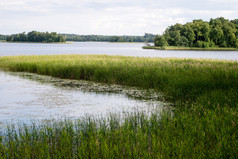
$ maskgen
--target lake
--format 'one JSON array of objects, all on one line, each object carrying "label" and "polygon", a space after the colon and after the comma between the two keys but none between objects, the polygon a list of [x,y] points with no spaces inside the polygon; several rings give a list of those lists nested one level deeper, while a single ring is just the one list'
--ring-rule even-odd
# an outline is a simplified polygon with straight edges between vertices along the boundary
[{"label": "lake", "polygon": [[24,55],[44,55],[67,54],[94,54],[117,55],[128,56],[151,57],[167,57],[188,58],[204,58],[215,59],[234,60],[238,61],[238,51],[179,51],[153,50],[141,49],[146,44],[142,43],[119,43],[97,42],[74,42],[76,43],[64,44],[56,44],[34,43],[0,43],[0,56]]},{"label": "lake", "polygon": [[[135,110],[146,112],[156,109],[162,109],[166,104],[155,99],[146,99],[133,97],[133,94],[137,93],[141,93],[141,97],[146,97],[141,90],[134,88],[128,88],[115,85],[110,87],[109,85],[96,83],[92,82],[72,80],[65,80],[46,76],[42,76],[29,73],[16,73],[0,71],[0,127],[12,123],[29,123],[33,120],[40,121],[65,118],[70,119],[77,119],[86,115],[103,116],[109,115],[110,113],[121,114],[124,112],[132,112]],[[71,85],[74,81],[74,86]]]},{"label": "lake", "polygon": [[[143,91],[135,88],[126,88],[118,86],[101,85],[92,82],[78,81],[82,83],[76,85],[78,87],[69,86],[72,82],[66,81],[62,81],[59,79],[50,79],[50,77],[40,76],[30,74],[18,73],[13,73],[0,71],[0,126],[6,126],[7,123],[12,123],[21,122],[28,123],[32,120],[45,120],[58,119],[64,117],[72,119],[76,119],[82,116],[89,115],[104,116],[111,113],[121,113],[135,110],[148,111],[163,108],[169,104],[160,101],[158,97],[144,99],[139,97],[144,97]],[[146,50],[142,49],[143,43],[117,43],[95,42],[76,42],[71,44],[53,44],[31,43],[0,43],[0,56],[33,55],[44,55],[67,54],[98,54],[115,55],[147,57],[167,57],[190,58],[204,58],[230,60],[238,60],[238,51],[176,51],[154,50]],[[151,97],[153,93],[149,92]]]}]

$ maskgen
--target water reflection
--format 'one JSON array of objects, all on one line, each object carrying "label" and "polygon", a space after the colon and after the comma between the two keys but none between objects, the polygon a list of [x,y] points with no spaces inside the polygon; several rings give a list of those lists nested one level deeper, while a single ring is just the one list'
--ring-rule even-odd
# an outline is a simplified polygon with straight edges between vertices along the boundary
[{"label": "water reflection", "polygon": [[[145,99],[136,100],[133,98],[128,98],[126,89],[118,88],[115,90],[121,90],[114,93],[110,93],[110,89],[107,88],[108,92],[100,89],[100,84],[97,84],[84,81],[84,86],[81,80],[81,85],[76,87],[72,84],[79,84],[79,83],[58,79],[45,76],[34,75],[26,73],[15,73],[1,72],[0,70],[0,125],[6,125],[6,123],[10,123],[22,122],[26,123],[32,120],[42,120],[55,119],[65,117],[71,119],[75,119],[87,115],[105,116],[110,113],[119,113],[124,111],[128,112],[133,111],[136,109],[142,111],[148,111],[152,109],[161,109],[166,103],[156,100],[159,96],[149,100]],[[132,92],[140,92],[140,90],[132,90]],[[52,78],[51,82],[46,78]],[[145,96],[141,90],[141,96]],[[100,91],[95,92],[93,88]],[[72,85],[67,85],[67,81]],[[64,86],[61,85],[63,82]],[[106,87],[110,88],[110,86]]]}]

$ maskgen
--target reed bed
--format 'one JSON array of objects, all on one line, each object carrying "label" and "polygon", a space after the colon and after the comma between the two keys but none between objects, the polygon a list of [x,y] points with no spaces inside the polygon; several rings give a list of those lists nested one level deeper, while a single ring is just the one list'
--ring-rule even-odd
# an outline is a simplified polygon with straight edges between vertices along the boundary
[{"label": "reed bed", "polygon": [[[215,102],[222,104],[227,104],[234,107],[238,102],[237,96],[238,84],[238,63],[233,61],[203,60],[183,59],[146,58],[117,56],[95,55],[58,55],[53,56],[26,56],[4,57],[0,58],[0,68],[6,68],[12,71],[23,71],[63,78],[74,79],[80,79],[108,83],[119,84],[129,86],[135,86],[145,88],[152,88],[162,92],[169,100],[173,100],[175,102],[181,101],[183,106],[185,102],[193,103],[197,101],[206,105],[211,105]],[[223,97],[230,96],[226,98],[212,98],[213,94]],[[207,99],[208,96],[210,100],[216,100],[209,103],[204,103]]]},{"label": "reed bed", "polygon": [[13,127],[9,127],[7,131],[3,134],[2,140],[0,144],[0,157],[3,158],[236,158],[237,152],[237,140],[235,131],[237,131],[234,125],[231,121],[235,122],[235,117],[234,112],[230,109],[223,109],[214,111],[206,109],[202,110],[202,115],[200,108],[194,107],[193,112],[187,111],[180,113],[177,112],[173,118],[168,113],[161,116],[155,113],[149,117],[142,113],[129,114],[126,118],[121,119],[116,116],[112,116],[106,119],[98,118],[90,118],[90,117],[75,121],[52,122],[47,125],[41,125],[33,124],[29,126],[21,124],[17,130]]},{"label": "reed bed", "polygon": [[23,126],[16,130],[11,127],[0,136],[0,155],[3,158],[237,158],[237,151],[238,147],[236,122],[237,124],[238,92],[238,62],[232,61],[181,59],[146,58],[117,56],[95,55],[69,55],[49,56],[26,56],[0,57],[0,68],[12,71],[24,71],[63,78],[91,80],[92,81],[141,87],[146,89],[151,88],[156,90],[162,92],[167,100],[174,103],[176,108],[173,115],[165,113],[158,115],[155,111],[151,116],[141,113],[137,113],[131,114],[121,120],[119,117],[112,117],[105,119],[88,118],[79,120],[74,122],[66,121],[53,123],[49,125],[39,126],[33,125],[29,127]]}]

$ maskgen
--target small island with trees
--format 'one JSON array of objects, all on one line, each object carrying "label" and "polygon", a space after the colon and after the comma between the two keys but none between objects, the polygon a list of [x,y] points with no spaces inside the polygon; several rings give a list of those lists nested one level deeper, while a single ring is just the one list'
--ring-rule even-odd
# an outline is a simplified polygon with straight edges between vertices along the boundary
[{"label": "small island with trees", "polygon": [[61,42],[65,42],[65,37],[61,35],[56,33],[57,32],[50,32],[52,33],[46,32],[42,32],[32,31],[26,34],[25,32],[11,35],[6,37],[6,41],[11,42],[39,42],[46,43]]},{"label": "small island with trees", "polygon": [[201,20],[193,20],[193,22],[190,22],[183,25],[181,24],[176,24],[168,27],[162,35],[156,35],[154,42],[154,46],[145,46],[142,48],[147,49],[172,50],[225,50],[238,51],[238,19],[233,20],[229,20],[222,17],[218,18],[212,19],[208,22]]}]

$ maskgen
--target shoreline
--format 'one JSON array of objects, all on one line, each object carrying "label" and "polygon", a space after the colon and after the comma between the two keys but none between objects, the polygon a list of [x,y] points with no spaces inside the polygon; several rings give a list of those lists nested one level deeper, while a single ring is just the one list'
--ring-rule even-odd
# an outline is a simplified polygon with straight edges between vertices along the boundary
[{"label": "shoreline", "polygon": [[149,46],[144,46],[141,48],[145,49],[149,49],[160,50],[172,50],[177,51],[175,50],[190,51],[238,51],[238,48],[205,48],[189,47],[172,47],[174,46],[170,47],[172,46],[167,47],[163,47]]},{"label": "shoreline", "polygon": [[73,41],[59,42],[34,42],[20,41],[7,41],[3,40],[1,41],[0,39],[0,43],[36,43],[51,44],[71,44],[77,42],[95,42],[110,43],[145,43],[143,42],[117,42],[103,41]]},{"label": "shoreline", "polygon": [[75,43],[73,41],[59,42],[32,42],[28,41],[30,42],[26,41],[13,41],[15,42],[11,41],[0,41],[0,43],[30,43],[43,44],[70,44]]},{"label": "shoreline", "polygon": [[[63,121],[52,121],[47,125],[33,124],[28,127],[19,125],[17,130],[13,127],[9,128],[7,132],[2,135],[0,130],[0,158],[7,158],[17,156],[29,156],[33,154],[38,158],[48,158],[40,154],[50,154],[47,156],[68,156],[90,158],[110,158],[111,154],[120,158],[144,158],[161,156],[161,158],[171,158],[175,151],[185,158],[203,158],[207,156],[210,158],[220,158],[228,156],[234,159],[237,152],[233,147],[237,144],[236,133],[236,125],[238,94],[238,71],[237,73],[238,63],[218,60],[209,60],[162,58],[111,56],[105,55],[42,55],[40,56],[16,56],[0,57],[0,68],[15,72],[23,72],[36,73],[40,75],[45,75],[64,79],[68,79],[68,83],[63,83],[72,86],[79,85],[70,80],[84,80],[101,83],[121,85],[123,87],[136,87],[140,89],[151,90],[162,94],[163,100],[171,103],[174,108],[172,114],[164,111],[160,114],[157,112],[141,113],[136,111],[121,118],[120,113],[117,117],[112,115],[108,118],[93,116],[89,118],[79,118],[79,120],[71,121],[66,119]],[[136,150],[143,150],[143,154]]]}]

